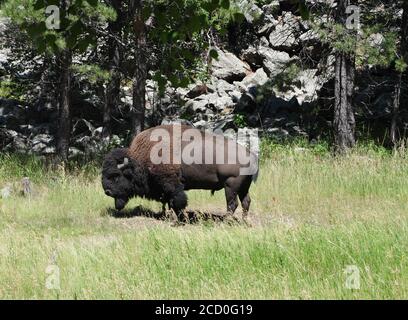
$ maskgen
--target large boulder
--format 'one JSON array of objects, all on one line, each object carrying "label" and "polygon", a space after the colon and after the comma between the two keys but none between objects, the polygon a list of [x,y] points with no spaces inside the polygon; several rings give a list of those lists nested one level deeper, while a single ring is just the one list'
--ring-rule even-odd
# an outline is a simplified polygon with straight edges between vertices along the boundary
[{"label": "large boulder", "polygon": [[294,16],[291,12],[285,12],[279,22],[276,26],[274,31],[270,33],[269,38],[270,45],[275,49],[279,49],[290,50],[298,43],[298,39],[301,33],[301,26],[298,17]]},{"label": "large boulder", "polygon": [[262,6],[262,10],[266,16],[273,16],[273,17],[279,13],[280,7],[280,1],[278,0],[270,0],[269,3],[266,4]]},{"label": "large boulder", "polygon": [[234,106],[234,103],[230,96],[226,95],[221,95],[221,96],[217,93],[211,93],[209,94],[202,95],[192,100],[189,100],[186,104],[186,109],[189,114],[200,113],[204,113],[208,111],[212,112],[213,111],[221,111],[228,107]]},{"label": "large boulder", "polygon": [[250,0],[241,0],[237,2],[238,7],[240,8],[242,13],[244,14],[245,18],[248,22],[252,24],[257,22],[258,21],[262,18],[264,14],[263,10],[256,5],[254,1]]},{"label": "large boulder", "polygon": [[24,153],[28,152],[29,148],[28,142],[26,137],[20,133],[13,130],[7,130],[3,129],[0,133],[0,147],[5,151]]},{"label": "large boulder", "polygon": [[254,68],[258,69],[262,67],[268,76],[272,78],[279,74],[285,69],[286,69],[287,65],[298,58],[295,56],[290,56],[287,52],[275,50],[269,47],[266,37],[262,37],[257,45],[258,46],[249,46],[242,54],[243,58]]},{"label": "large boulder", "polygon": [[268,82],[269,78],[263,68],[259,68],[255,73],[250,74],[246,77],[240,82],[239,82],[234,83],[241,89],[247,92],[250,88],[255,87],[263,86],[264,85]]},{"label": "large boulder", "polygon": [[54,145],[53,144],[53,137],[47,134],[39,134],[34,137],[31,142],[31,150],[33,153],[40,154],[50,154],[55,153],[56,150]]},{"label": "large boulder", "polygon": [[271,79],[278,75],[284,70],[285,70],[288,64],[297,58],[291,57],[288,53],[281,51],[277,51],[268,47],[263,46],[258,49],[259,53],[263,60],[263,66],[266,72]]},{"label": "large boulder", "polygon": [[286,101],[289,101],[295,98],[300,106],[304,103],[316,101],[319,92],[323,84],[321,80],[317,75],[317,69],[307,69],[301,71],[292,82],[284,91],[275,90],[276,97],[281,98]]},{"label": "large boulder", "polygon": [[238,58],[232,53],[221,50],[218,50],[218,58],[213,60],[212,65],[212,73],[216,78],[225,80],[229,82],[237,81],[241,81],[251,70],[250,66],[246,63],[242,61]]}]

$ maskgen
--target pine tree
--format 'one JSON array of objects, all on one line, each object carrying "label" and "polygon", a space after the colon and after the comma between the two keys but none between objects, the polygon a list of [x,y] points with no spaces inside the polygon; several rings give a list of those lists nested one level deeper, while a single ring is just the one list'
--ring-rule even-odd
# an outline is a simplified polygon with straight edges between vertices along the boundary
[{"label": "pine tree", "polygon": [[403,12],[401,21],[400,34],[400,41],[399,50],[397,51],[398,59],[396,64],[398,73],[394,91],[394,95],[392,113],[393,113],[390,131],[391,140],[395,148],[398,144],[399,139],[397,129],[398,116],[400,108],[401,96],[402,89],[404,72],[406,71],[408,63],[408,0],[402,0],[402,8]]},{"label": "pine tree", "polygon": [[111,0],[106,2],[116,11],[116,16],[114,20],[108,22],[107,31],[107,36],[108,66],[110,77],[106,86],[105,95],[105,99],[103,115],[103,130],[102,134],[104,138],[109,138],[111,135],[111,115],[114,109],[119,105],[120,95],[120,85],[122,76],[120,71],[123,53],[121,52],[124,49],[121,47],[122,37],[122,33],[125,23],[126,23],[125,18],[124,8],[121,0]]},{"label": "pine tree", "polygon": [[[353,106],[354,83],[355,73],[355,59],[353,51],[337,50],[336,54],[335,71],[335,91],[334,114],[334,123],[335,142],[336,152],[343,153],[355,145],[355,122]],[[345,33],[349,33],[346,28],[346,23],[348,16],[345,9],[350,5],[350,0],[340,0],[337,2],[336,19],[336,23],[341,26]]]}]

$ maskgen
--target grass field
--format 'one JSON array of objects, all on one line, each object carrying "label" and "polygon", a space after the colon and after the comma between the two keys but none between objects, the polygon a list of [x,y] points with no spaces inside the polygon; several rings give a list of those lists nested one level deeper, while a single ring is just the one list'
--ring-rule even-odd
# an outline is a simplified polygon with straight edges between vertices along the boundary
[{"label": "grass field", "polygon": [[[160,299],[208,298],[239,299],[367,299],[408,298],[408,163],[404,152],[397,154],[361,147],[348,156],[337,158],[317,148],[308,148],[267,146],[258,183],[252,187],[251,225],[207,220],[174,228],[171,221],[139,216],[116,217],[109,213],[114,201],[104,196],[97,170],[91,165],[82,169],[47,171],[34,159],[22,159],[6,156],[0,156],[0,189],[8,186],[15,190],[9,198],[0,200],[0,298],[91,299]],[[189,192],[189,209],[209,212],[223,211],[225,206],[223,191],[211,197],[209,192]],[[29,198],[19,195],[20,179],[28,175],[33,183],[33,194]],[[127,207],[143,206],[154,211],[160,211],[160,204],[134,199]]]}]

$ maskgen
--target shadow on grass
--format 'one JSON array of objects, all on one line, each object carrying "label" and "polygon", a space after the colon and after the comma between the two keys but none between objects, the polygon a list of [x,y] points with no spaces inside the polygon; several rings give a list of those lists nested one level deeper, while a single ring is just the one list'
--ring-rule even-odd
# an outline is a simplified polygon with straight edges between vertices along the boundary
[{"label": "shadow on grass", "polygon": [[[108,208],[104,214],[118,219],[127,219],[137,217],[142,217],[149,218],[162,221],[168,221],[177,222],[177,218],[173,211],[168,210],[165,212],[156,212],[150,209],[143,206],[138,206],[133,209],[129,209],[118,211],[112,208]],[[206,222],[216,222],[220,223],[222,222],[230,224],[233,223],[240,223],[240,221],[237,217],[221,212],[203,212],[201,211],[185,210],[185,216],[188,224],[196,224]]]}]

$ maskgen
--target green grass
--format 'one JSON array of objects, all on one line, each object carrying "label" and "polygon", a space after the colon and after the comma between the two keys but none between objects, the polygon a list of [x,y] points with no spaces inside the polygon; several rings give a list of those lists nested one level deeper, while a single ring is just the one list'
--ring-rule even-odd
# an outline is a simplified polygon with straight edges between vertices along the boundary
[{"label": "green grass", "polygon": [[[145,217],[116,218],[106,213],[114,202],[103,194],[97,168],[91,164],[87,168],[49,171],[35,158],[0,157],[0,189],[9,184],[14,191],[12,198],[0,199],[0,298],[135,299],[221,298],[228,299],[371,299],[408,298],[408,165],[405,153],[392,154],[384,150],[361,146],[353,153],[344,157],[332,157],[325,146],[293,146],[285,147],[269,144],[263,147],[264,157],[258,182],[252,189],[251,225],[207,221],[173,228],[171,222]],[[211,197],[208,191],[189,192],[190,209],[212,212],[224,210],[224,197],[222,191]],[[345,269],[350,265],[357,266],[360,272],[360,289],[347,289]],[[58,266],[60,273],[60,290],[46,289],[47,274],[46,269],[51,265]],[[34,193],[30,199],[19,195],[20,179],[28,175],[33,182]],[[142,205],[156,211],[160,211],[160,205],[135,198],[128,206]]]}]

